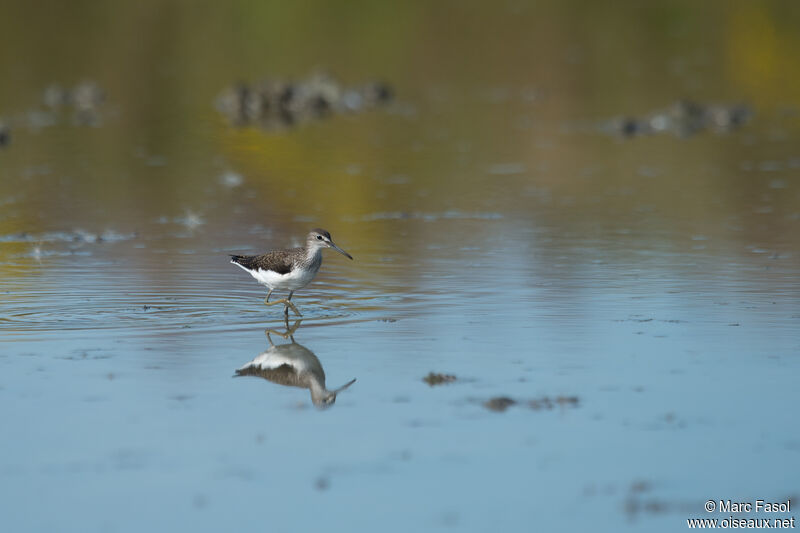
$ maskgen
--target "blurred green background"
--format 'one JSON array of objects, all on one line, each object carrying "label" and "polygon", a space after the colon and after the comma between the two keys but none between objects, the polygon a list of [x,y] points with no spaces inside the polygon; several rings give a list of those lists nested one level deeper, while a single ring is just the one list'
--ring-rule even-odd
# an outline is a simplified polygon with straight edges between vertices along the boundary
[{"label": "blurred green background", "polygon": [[[796,224],[797,189],[784,180],[798,162],[790,148],[798,138],[800,12],[792,2],[623,2],[613,5],[579,1],[521,2],[77,2],[61,3],[3,2],[0,32],[6,44],[0,48],[0,114],[13,127],[13,143],[1,152],[2,194],[22,197],[0,219],[0,234],[111,225],[120,230],[136,230],[138,220],[193,210],[219,226],[230,209],[245,205],[250,219],[292,234],[303,234],[310,220],[330,225],[382,212],[438,212],[453,210],[501,213],[518,222],[576,232],[630,227],[643,221],[655,230],[679,227],[683,233],[709,233],[778,247]],[[397,99],[388,109],[336,117],[280,132],[232,128],[213,106],[217,94],[232,83],[272,77],[298,80],[321,67],[349,86],[380,78],[393,85]],[[702,134],[687,140],[664,136],[623,141],[587,130],[586,125],[619,116],[644,115],[680,99],[750,104],[757,115],[742,131],[729,135]],[[75,127],[65,118],[52,127],[31,128],[28,112],[41,107],[42,90],[53,82],[69,86],[86,79],[94,80],[108,93],[99,127]],[[227,170],[244,175],[250,196],[224,199],[208,189]],[[389,228],[363,224],[349,229],[358,248],[386,238]],[[769,194],[770,213],[759,212],[764,192]],[[763,162],[772,163],[771,174],[757,173]],[[727,232],[731,216],[742,231]]]}]

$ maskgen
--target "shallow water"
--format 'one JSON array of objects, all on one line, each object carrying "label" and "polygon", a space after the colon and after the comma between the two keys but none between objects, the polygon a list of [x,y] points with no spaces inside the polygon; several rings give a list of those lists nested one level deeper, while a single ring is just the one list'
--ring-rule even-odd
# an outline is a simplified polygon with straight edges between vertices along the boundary
[{"label": "shallow water", "polygon": [[[707,499],[797,501],[800,435],[794,416],[800,360],[800,120],[796,69],[782,68],[797,51],[797,16],[778,3],[746,4],[709,3],[701,10],[673,3],[599,13],[581,3],[539,4],[354,7],[331,24],[325,7],[246,10],[237,3],[195,9],[121,4],[115,13],[89,3],[63,13],[10,2],[0,30],[29,52],[23,58],[0,51],[0,65],[18,81],[0,86],[0,114],[12,127],[12,143],[0,149],[0,510],[5,529],[16,531],[273,530],[487,531],[673,531],[686,528],[686,518],[727,518],[702,509]],[[233,374],[269,347],[293,342],[264,330],[284,328],[281,310],[262,306],[264,291],[226,256],[296,245],[315,226],[325,227],[354,260],[329,252],[317,280],[294,297],[303,317],[293,340],[318,358],[330,389],[357,379],[327,410],[314,409],[309,391]],[[227,83],[270,75],[300,77],[320,63],[352,83],[380,77],[394,84],[398,98],[387,108],[307,123],[280,132],[232,128],[213,108],[214,97]],[[736,132],[623,139],[589,126],[614,117],[647,114],[683,96],[710,102],[749,102],[756,116]],[[74,125],[65,110],[48,122],[32,113],[46,84],[77,82],[89,76],[109,91],[98,125]],[[66,43],[56,29],[71,19],[96,21]],[[456,375],[455,382],[431,387],[422,380],[430,371]],[[487,408],[486,401],[504,396],[517,402],[500,413]],[[158,45],[129,44],[146,27]],[[286,50],[263,58],[256,50]]]}]

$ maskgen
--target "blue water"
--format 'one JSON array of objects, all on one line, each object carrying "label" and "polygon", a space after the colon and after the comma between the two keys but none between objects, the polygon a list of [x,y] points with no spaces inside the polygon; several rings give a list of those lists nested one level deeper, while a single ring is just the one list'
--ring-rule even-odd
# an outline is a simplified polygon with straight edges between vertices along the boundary
[{"label": "blue water", "polygon": [[[183,239],[192,253],[177,254],[162,268],[130,264],[115,255],[122,243],[98,244],[90,254],[28,261],[25,274],[4,300],[0,417],[5,425],[0,464],[4,521],[17,531],[104,531],[253,529],[305,531],[317,527],[397,531],[454,528],[473,531],[528,528],[672,531],[685,527],[685,518],[708,515],[700,507],[707,499],[785,499],[795,493],[800,439],[790,407],[797,401],[798,308],[795,272],[776,260],[662,255],[643,261],[633,274],[603,250],[577,253],[590,259],[548,272],[501,238],[514,224],[500,220],[468,249],[447,242],[427,257],[408,258],[390,249],[371,255],[349,247],[358,260],[351,264],[328,256],[320,280],[295,298],[305,316],[294,339],[320,358],[330,389],[357,378],[329,410],[314,409],[308,390],[278,385],[253,377],[232,378],[235,370],[266,349],[265,327],[281,329],[281,311],[261,305],[261,289],[197,235]],[[576,395],[579,403],[532,409],[527,401]],[[421,380],[430,371],[456,374],[457,382],[431,387]],[[501,395],[519,401],[504,412],[491,412],[483,403]],[[392,271],[411,259],[419,265],[414,275]]]}]

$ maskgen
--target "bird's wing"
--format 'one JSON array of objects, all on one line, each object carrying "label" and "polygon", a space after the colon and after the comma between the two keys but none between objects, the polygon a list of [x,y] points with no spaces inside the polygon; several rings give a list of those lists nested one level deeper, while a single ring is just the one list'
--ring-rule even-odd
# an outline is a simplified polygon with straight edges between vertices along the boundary
[{"label": "bird's wing", "polygon": [[253,366],[246,366],[236,370],[236,377],[243,376],[253,376],[262,378],[281,385],[301,387],[306,387],[301,381],[300,377],[296,369],[287,364],[283,364],[274,368],[261,368]]},{"label": "bird's wing", "polygon": [[254,256],[245,256],[231,255],[231,261],[240,265],[247,269],[256,271],[261,270],[267,270],[275,272],[279,274],[287,274],[292,270],[293,264],[292,258],[288,254],[274,251],[265,254]]}]

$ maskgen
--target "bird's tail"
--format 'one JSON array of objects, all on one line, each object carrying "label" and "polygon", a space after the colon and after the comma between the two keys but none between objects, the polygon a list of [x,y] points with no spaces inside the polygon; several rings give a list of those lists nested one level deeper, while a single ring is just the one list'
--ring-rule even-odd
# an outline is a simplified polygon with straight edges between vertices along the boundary
[{"label": "bird's tail", "polygon": [[231,259],[230,262],[251,273],[256,266],[254,263],[255,256],[230,255]]}]

